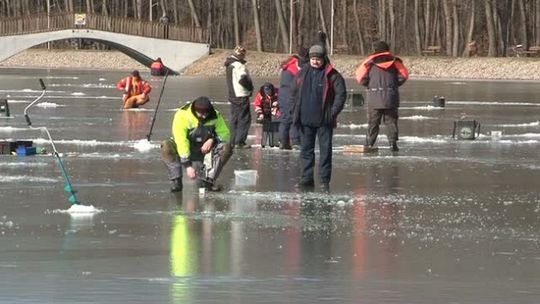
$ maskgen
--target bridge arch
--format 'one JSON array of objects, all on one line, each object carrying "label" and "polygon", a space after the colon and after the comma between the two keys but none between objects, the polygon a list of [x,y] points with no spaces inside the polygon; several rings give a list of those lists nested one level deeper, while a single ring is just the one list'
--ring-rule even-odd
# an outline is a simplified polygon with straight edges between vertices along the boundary
[{"label": "bridge arch", "polygon": [[[204,33],[173,26],[167,31],[171,33],[169,39],[162,39],[163,31],[163,25],[141,21],[92,15],[87,18],[89,22],[82,26],[76,26],[73,22],[74,14],[65,14],[56,16],[46,16],[40,15],[29,18],[23,18],[0,21],[0,62],[31,47],[52,41],[81,38],[102,43],[116,49],[144,65],[149,67],[156,58],[160,57],[167,68],[174,73],[178,73],[194,61],[209,54],[210,46],[205,43],[191,41],[196,40],[204,40]],[[185,39],[190,41],[184,41],[179,39]]]}]

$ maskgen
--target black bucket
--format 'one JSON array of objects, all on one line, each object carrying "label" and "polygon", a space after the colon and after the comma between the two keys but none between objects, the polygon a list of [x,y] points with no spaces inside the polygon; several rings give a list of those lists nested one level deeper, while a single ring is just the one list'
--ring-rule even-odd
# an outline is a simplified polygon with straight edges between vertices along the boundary
[{"label": "black bucket", "polygon": [[434,96],[433,99],[433,106],[436,107],[444,108],[445,106],[445,97],[439,96]]},{"label": "black bucket", "polygon": [[348,91],[350,92],[347,92],[347,103],[354,107],[359,106],[363,106],[364,104],[364,98],[362,94],[357,92],[352,91]]},{"label": "black bucket", "polygon": [[5,114],[8,118],[10,115],[9,105],[7,99],[0,99],[0,113],[5,113]]}]

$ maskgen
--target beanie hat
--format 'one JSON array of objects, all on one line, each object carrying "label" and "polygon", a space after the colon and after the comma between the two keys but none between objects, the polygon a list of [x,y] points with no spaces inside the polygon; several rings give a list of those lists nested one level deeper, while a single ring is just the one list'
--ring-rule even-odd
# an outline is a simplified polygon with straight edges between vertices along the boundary
[{"label": "beanie hat", "polygon": [[309,58],[316,57],[320,58],[324,58],[326,53],[324,47],[320,45],[316,44],[312,46],[311,47],[309,50]]},{"label": "beanie hat", "polygon": [[202,97],[199,97],[193,101],[193,107],[195,110],[196,111],[202,113],[208,113],[212,108],[211,102],[209,98],[205,96],[200,96]]},{"label": "beanie hat", "polygon": [[274,88],[273,85],[269,82],[265,82],[265,83],[263,87],[263,91],[266,95],[270,95],[274,92]]},{"label": "beanie hat", "polygon": [[140,74],[138,70],[133,70],[135,71],[132,71],[131,75],[134,77],[140,78]]},{"label": "beanie hat", "polygon": [[240,46],[236,46],[233,51],[234,55],[241,56],[245,55],[246,53],[246,49],[244,47]]},{"label": "beanie hat", "polygon": [[373,44],[373,48],[376,54],[377,53],[388,52],[389,50],[389,46],[386,42],[382,41],[378,41],[374,43]]}]

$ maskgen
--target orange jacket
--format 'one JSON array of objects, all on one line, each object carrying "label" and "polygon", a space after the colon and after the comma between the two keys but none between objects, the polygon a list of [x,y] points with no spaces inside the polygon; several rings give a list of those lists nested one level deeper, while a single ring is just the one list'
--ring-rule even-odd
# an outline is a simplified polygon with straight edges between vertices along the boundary
[{"label": "orange jacket", "polygon": [[[400,58],[394,56],[389,52],[383,52],[370,55],[356,70],[356,79],[358,83],[364,84],[371,68],[374,64],[383,70],[387,70],[394,66],[400,75],[405,81],[409,78],[409,74],[407,69],[403,64]],[[377,62],[377,58],[383,58],[383,57],[388,59],[381,62]]]},{"label": "orange jacket", "polygon": [[151,65],[151,69],[162,70],[164,67],[164,65],[159,61],[154,61]]},{"label": "orange jacket", "polygon": [[125,96],[125,98],[129,98],[129,97],[138,95],[143,94],[147,95],[151,92],[151,88],[150,84],[146,81],[141,79],[139,82],[135,83],[134,84],[134,80],[132,76],[129,76],[124,78],[118,82],[117,87],[120,90],[124,92]]}]

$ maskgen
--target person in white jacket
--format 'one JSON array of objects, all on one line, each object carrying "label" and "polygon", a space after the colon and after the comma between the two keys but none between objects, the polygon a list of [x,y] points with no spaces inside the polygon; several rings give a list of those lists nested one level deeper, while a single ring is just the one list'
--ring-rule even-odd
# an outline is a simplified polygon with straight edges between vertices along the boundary
[{"label": "person in white jacket", "polygon": [[226,74],[226,78],[228,89],[228,99],[231,104],[231,116],[230,125],[232,132],[231,144],[240,149],[251,148],[246,143],[247,138],[251,121],[250,104],[249,99],[252,94],[254,86],[251,78],[245,64],[246,51],[242,46],[237,46],[229,57],[225,60]]}]

